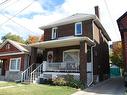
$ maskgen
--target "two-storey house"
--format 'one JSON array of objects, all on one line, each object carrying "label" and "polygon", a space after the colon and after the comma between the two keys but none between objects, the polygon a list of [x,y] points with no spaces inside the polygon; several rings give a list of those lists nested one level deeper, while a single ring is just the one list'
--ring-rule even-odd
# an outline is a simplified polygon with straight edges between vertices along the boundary
[{"label": "two-storey house", "polygon": [[[48,25],[40,27],[40,29],[44,30],[44,40],[43,42],[39,42],[31,45],[29,46],[33,47],[33,53],[38,48],[44,49],[43,50],[43,62],[44,60],[43,64],[43,73],[41,76],[44,78],[54,78],[58,76],[69,74],[74,76],[77,79],[79,79],[86,84],[89,85],[94,81],[101,81],[108,78],[109,76],[109,56],[108,41],[110,41],[110,37],[109,36],[102,25],[99,19],[96,15],[88,14],[77,14],[79,13],[72,15],[63,19],[57,21]],[[36,58],[36,57],[35,53],[34,55],[30,55],[34,58]],[[37,67],[40,68],[35,70],[36,71],[40,69],[41,68]]]}]

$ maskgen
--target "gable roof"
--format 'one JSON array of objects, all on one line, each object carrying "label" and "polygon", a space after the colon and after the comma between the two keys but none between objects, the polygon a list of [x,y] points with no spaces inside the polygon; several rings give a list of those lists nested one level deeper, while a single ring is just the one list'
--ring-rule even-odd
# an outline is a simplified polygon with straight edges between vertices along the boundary
[{"label": "gable roof", "polygon": [[44,26],[41,26],[40,29],[44,30],[45,29],[59,26],[72,23],[83,21],[88,20],[94,20],[95,22],[103,31],[102,31],[107,40],[110,41],[111,40],[109,36],[104,28],[100,22],[100,21],[96,15],[90,14],[76,13],[78,14],[74,14],[70,16],[57,21]]},{"label": "gable roof", "polygon": [[[125,12],[122,16],[117,19],[117,22],[120,32],[127,31],[127,30],[126,24],[127,26],[126,21],[127,23],[126,19],[125,22],[121,20],[123,20],[126,16],[127,18],[127,12]],[[123,23],[122,24],[122,22],[123,22]]]},{"label": "gable roof", "polygon": [[0,49],[1,48],[8,42],[14,46],[19,50],[22,52],[28,52],[30,51],[26,48],[25,48],[27,45],[20,43],[18,43],[18,42],[7,39],[8,40],[6,40],[0,45]]},{"label": "gable roof", "polygon": [[122,16],[117,19],[118,22],[123,18],[126,16],[127,16],[127,12],[125,12]]}]

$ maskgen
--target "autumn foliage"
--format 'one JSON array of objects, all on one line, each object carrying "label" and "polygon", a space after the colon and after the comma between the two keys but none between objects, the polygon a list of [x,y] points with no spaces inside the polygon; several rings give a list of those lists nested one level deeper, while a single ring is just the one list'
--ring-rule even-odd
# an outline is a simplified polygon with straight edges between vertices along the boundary
[{"label": "autumn foliage", "polygon": [[38,36],[34,36],[30,35],[26,41],[27,44],[30,44],[35,43],[39,41],[39,37]]},{"label": "autumn foliage", "polygon": [[122,68],[123,68],[123,54],[122,43],[120,41],[118,42],[113,43],[112,48],[113,52],[111,56],[110,54],[110,58],[112,62],[112,63]]}]

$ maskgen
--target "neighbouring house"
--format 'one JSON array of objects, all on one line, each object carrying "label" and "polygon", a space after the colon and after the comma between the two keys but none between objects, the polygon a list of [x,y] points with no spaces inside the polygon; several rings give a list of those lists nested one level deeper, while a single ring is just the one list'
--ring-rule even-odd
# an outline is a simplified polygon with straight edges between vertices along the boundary
[{"label": "neighbouring house", "polygon": [[[33,64],[36,58],[36,64],[32,65],[31,71],[27,72],[27,75],[23,76],[26,78],[29,78],[27,77],[31,75],[29,73],[35,69],[38,65],[38,64],[42,63],[42,60],[43,56],[42,58],[43,51],[39,49],[35,49],[38,51],[34,51],[34,49],[27,45],[14,41],[8,39],[4,41],[0,46],[0,80],[4,80],[11,81],[21,80],[22,74],[25,70],[29,68],[29,65],[30,67],[32,62]],[[33,58],[31,55],[31,52],[34,56],[35,53],[36,52],[37,57]]]},{"label": "neighbouring house", "polygon": [[[92,82],[102,81],[108,78],[110,74],[109,58],[109,54],[108,41],[110,41],[111,40],[109,36],[101,23],[99,19],[99,14],[98,7],[95,7],[95,12],[97,15],[88,14],[84,14],[78,13],[62,19],[45,26],[40,27],[40,29],[44,30],[44,41],[29,45],[31,46],[34,53],[31,53],[31,57],[34,58],[33,63],[36,63],[36,59],[37,57],[36,52],[38,48],[43,50],[43,63],[38,66],[31,74],[31,79],[36,81],[39,78],[45,78],[47,79],[52,78],[56,78],[56,77],[68,74],[73,75],[76,79],[80,79],[83,82],[89,86]],[[25,76],[25,71],[23,75]]]},{"label": "neighbouring house", "polygon": [[11,40],[9,40],[8,39],[4,41],[0,46],[0,79],[2,80],[6,80],[10,81],[19,80],[21,78],[21,74],[29,65],[29,50],[28,46]]},{"label": "neighbouring house", "polygon": [[125,12],[117,21],[118,26],[120,31],[122,43],[123,48],[124,62],[124,71],[126,71],[127,73],[127,12]]}]

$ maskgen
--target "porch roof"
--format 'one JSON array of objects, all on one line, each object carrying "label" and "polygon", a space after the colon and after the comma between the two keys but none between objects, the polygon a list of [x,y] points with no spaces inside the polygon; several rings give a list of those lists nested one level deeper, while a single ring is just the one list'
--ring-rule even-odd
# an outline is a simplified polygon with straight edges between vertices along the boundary
[{"label": "porch roof", "polygon": [[47,41],[35,43],[34,44],[30,44],[30,46],[34,47],[43,48],[41,49],[49,48],[62,47],[67,46],[80,45],[81,40],[82,41],[86,41],[89,45],[95,45],[94,41],[87,37],[70,37],[66,38],[54,40]]}]

